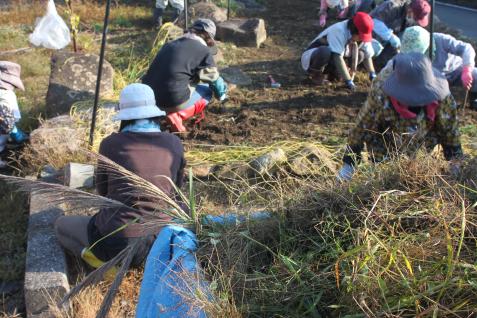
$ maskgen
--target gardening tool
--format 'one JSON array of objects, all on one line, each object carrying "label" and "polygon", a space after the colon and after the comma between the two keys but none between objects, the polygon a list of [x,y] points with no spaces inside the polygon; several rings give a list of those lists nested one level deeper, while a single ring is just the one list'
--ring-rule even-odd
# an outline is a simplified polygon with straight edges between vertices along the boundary
[{"label": "gardening tool", "polygon": [[269,75],[268,78],[270,82],[271,87],[274,88],[280,88],[281,86],[281,84],[280,83],[275,81],[275,79],[271,76],[273,75]]}]

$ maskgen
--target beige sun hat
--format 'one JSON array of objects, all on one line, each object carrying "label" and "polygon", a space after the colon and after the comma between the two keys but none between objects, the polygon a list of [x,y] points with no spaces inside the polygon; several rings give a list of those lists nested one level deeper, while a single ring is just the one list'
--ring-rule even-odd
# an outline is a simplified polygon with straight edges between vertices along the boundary
[{"label": "beige sun hat", "polygon": [[166,115],[166,113],[157,107],[154,93],[152,89],[147,85],[139,83],[135,83],[127,86],[120,92],[119,111],[116,115],[113,120],[131,120],[152,118]]}]

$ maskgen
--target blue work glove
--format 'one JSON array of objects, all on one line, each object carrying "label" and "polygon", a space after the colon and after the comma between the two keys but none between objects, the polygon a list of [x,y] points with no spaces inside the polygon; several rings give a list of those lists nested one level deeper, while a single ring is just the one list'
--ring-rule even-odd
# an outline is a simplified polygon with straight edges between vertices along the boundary
[{"label": "blue work glove", "polygon": [[346,80],[345,83],[346,87],[352,91],[355,91],[356,90],[356,86],[353,81],[354,80]]},{"label": "blue work glove", "polygon": [[369,78],[372,82],[377,76],[375,72],[369,72]]},{"label": "blue work glove", "polygon": [[10,133],[10,138],[16,143],[20,143],[18,144],[25,142],[29,139],[28,135],[25,133],[15,125],[11,132]]},{"label": "blue work glove", "polygon": [[210,84],[211,88],[213,91],[215,96],[221,101],[225,100],[227,98],[227,94],[228,88],[226,83],[223,78],[219,76],[219,78],[215,81]]},{"label": "blue work glove", "polygon": [[399,49],[401,46],[401,41],[399,37],[394,34],[392,34],[390,40],[389,38],[389,42],[392,47],[396,49]]},{"label": "blue work glove", "polygon": [[340,182],[350,181],[355,172],[355,168],[351,165],[347,163],[345,163],[338,172],[336,179]]}]

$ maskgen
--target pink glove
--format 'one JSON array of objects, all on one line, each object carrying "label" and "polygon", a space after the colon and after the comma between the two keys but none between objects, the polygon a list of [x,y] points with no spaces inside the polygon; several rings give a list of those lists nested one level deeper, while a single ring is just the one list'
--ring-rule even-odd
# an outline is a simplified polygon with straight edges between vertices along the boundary
[{"label": "pink glove", "polygon": [[344,9],[339,13],[338,18],[340,19],[344,19],[346,18],[348,13],[349,7],[348,7]]},{"label": "pink glove", "polygon": [[321,13],[319,20],[319,24],[322,28],[323,27],[326,25],[326,21],[327,15],[326,13],[322,14]]},{"label": "pink glove", "polygon": [[462,71],[461,78],[461,79],[463,86],[466,90],[470,90],[472,86],[473,79],[472,74],[472,69],[474,69],[470,66],[464,66]]}]

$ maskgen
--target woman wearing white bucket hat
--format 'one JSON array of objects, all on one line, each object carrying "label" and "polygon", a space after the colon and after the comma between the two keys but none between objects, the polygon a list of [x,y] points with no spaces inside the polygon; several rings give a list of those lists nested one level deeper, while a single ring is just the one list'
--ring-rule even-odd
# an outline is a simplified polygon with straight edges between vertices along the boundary
[{"label": "woman wearing white bucket hat", "polygon": [[405,153],[412,155],[423,145],[441,144],[446,160],[450,160],[462,157],[463,153],[460,141],[459,127],[457,117],[457,106],[453,97],[450,92],[448,83],[444,75],[432,67],[431,62],[427,57],[419,53],[401,54],[394,57],[394,70],[387,80],[379,85],[375,85],[375,90],[370,91],[367,101],[359,113],[356,125],[350,130],[345,154],[343,158],[343,166],[339,172],[338,179],[343,180],[348,180],[352,177],[356,165],[360,162],[361,154],[365,144],[373,162],[378,162],[390,157],[390,153]]},{"label": "woman wearing white bucket hat", "polygon": [[[105,138],[100,145],[99,153],[161,189],[164,193],[172,197],[174,192],[173,186],[169,181],[170,178],[178,188],[182,185],[183,173],[185,162],[182,143],[177,136],[161,131],[158,118],[166,114],[156,106],[153,90],[145,84],[131,84],[123,89],[120,96],[119,111],[113,120],[121,120],[120,131]],[[55,230],[61,244],[75,255],[80,256],[90,265],[97,267],[114,257],[132,241],[140,237],[144,238],[133,262],[134,266],[140,264],[147,254],[156,236],[160,230],[160,226],[145,225],[150,217],[151,204],[131,195],[136,191],[134,185],[116,172],[111,171],[105,163],[100,161],[95,177],[97,194],[119,201],[144,213],[133,212],[127,208],[104,208],[92,217],[84,216],[65,216],[58,219],[55,224]],[[167,223],[171,218],[163,213],[156,217]],[[142,220],[137,223],[132,222],[138,218]],[[115,231],[119,232],[109,236],[107,236]]]}]

